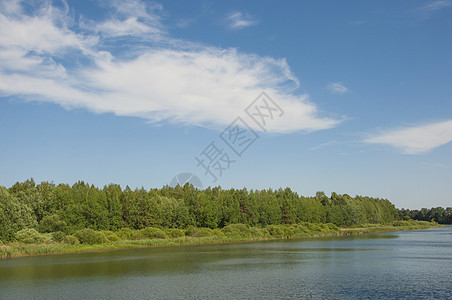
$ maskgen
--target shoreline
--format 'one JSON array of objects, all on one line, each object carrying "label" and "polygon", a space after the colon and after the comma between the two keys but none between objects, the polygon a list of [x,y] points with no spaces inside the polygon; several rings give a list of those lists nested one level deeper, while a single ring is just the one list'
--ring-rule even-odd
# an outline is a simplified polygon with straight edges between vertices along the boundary
[{"label": "shoreline", "polygon": [[101,244],[89,245],[85,244],[77,245],[70,245],[57,243],[53,244],[20,244],[0,245],[0,259],[7,259],[31,256],[68,254],[86,253],[145,248],[171,247],[178,246],[191,246],[216,245],[234,243],[248,243],[265,241],[284,240],[309,239],[343,237],[358,236],[403,231],[420,230],[424,230],[432,228],[442,228],[446,225],[436,225],[432,224],[431,226],[421,226],[417,225],[409,226],[381,226],[353,228],[340,228],[338,232],[324,233],[316,233],[300,236],[255,238],[245,237],[227,237],[223,236],[195,237],[187,237],[168,239],[123,240],[106,244]]}]

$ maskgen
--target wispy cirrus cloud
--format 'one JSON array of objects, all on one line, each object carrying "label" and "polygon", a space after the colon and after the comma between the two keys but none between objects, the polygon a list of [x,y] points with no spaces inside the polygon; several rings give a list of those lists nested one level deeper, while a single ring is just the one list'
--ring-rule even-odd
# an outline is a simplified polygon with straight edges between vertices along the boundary
[{"label": "wispy cirrus cloud", "polygon": [[426,5],[419,8],[420,11],[428,12],[429,13],[433,13],[438,11],[452,6],[452,1],[450,0],[437,0],[439,1],[434,1]]},{"label": "wispy cirrus cloud", "polygon": [[347,92],[348,92],[348,88],[342,83],[338,82],[332,82],[328,84],[327,87],[326,87],[329,92],[335,94],[343,94]]},{"label": "wispy cirrus cloud", "polygon": [[[242,53],[234,49],[223,49],[170,38],[159,17],[155,15],[159,9],[150,8],[139,1],[134,1],[128,6],[116,8],[114,1],[108,18],[103,20],[90,20],[83,18],[81,22],[75,22],[66,9],[52,7],[51,2],[40,1],[33,13],[24,13],[19,5],[0,12],[0,96],[15,96],[31,101],[42,101],[55,103],[69,109],[76,107],[84,108],[97,113],[113,113],[119,116],[133,116],[143,118],[151,122],[162,122],[218,128],[224,127],[264,90],[285,110],[284,117],[276,120],[266,129],[270,132],[313,131],[335,127],[340,121],[330,118],[318,116],[316,105],[308,100],[308,96],[294,93],[299,83],[285,60]],[[12,1],[0,0],[0,5],[6,5]],[[125,40],[128,48],[123,47]]]},{"label": "wispy cirrus cloud", "polygon": [[452,141],[452,120],[442,122],[434,123],[420,126],[412,127],[390,131],[364,140],[365,143],[382,144],[386,144],[397,148],[406,154],[421,154],[429,152],[436,148],[446,144]]},{"label": "wispy cirrus cloud", "polygon": [[433,1],[423,6],[419,7],[416,11],[418,15],[421,19],[428,19],[434,16],[434,15],[446,10],[450,10],[452,7],[452,0],[436,0],[438,1]]},{"label": "wispy cirrus cloud", "polygon": [[236,11],[229,14],[226,18],[226,20],[228,24],[228,28],[234,30],[238,30],[258,24],[257,20],[250,16],[249,14]]},{"label": "wispy cirrus cloud", "polygon": [[156,40],[161,38],[161,35],[165,34],[160,16],[157,14],[162,10],[162,6],[158,4],[146,4],[137,0],[132,0],[128,2],[113,0],[102,4],[108,9],[110,9],[109,17],[105,20],[101,21],[87,20],[82,17],[79,25],[86,31],[93,31],[100,34],[104,37],[120,37],[127,36],[144,38],[148,40]]}]

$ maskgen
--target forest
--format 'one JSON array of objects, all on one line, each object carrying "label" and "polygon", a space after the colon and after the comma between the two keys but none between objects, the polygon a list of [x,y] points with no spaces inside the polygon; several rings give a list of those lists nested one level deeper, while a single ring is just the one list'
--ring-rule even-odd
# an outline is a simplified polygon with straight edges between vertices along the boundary
[{"label": "forest", "polygon": [[399,209],[399,219],[404,220],[432,221],[436,222],[440,224],[452,224],[452,207],[447,207],[446,209],[441,207],[430,208],[432,209],[423,208],[420,210]]},{"label": "forest", "polygon": [[352,197],[346,194],[342,195],[334,193],[329,197],[318,191],[314,197],[303,197],[289,188],[273,190],[224,189],[217,187],[198,190],[190,185],[172,187],[166,186],[159,189],[131,189],[127,186],[123,189],[117,184],[106,185],[102,189],[80,181],[72,185],[43,182],[36,184],[32,178],[23,182],[18,182],[9,188],[0,187],[0,240],[7,241],[14,240],[16,232],[25,229],[34,229],[41,233],[52,232],[62,232],[67,235],[83,229],[118,231],[124,228],[135,230],[150,228],[170,228],[185,229],[193,227],[200,228],[220,229],[232,224],[244,224],[249,226],[263,228],[270,225],[290,225],[305,222],[323,224],[333,224],[340,227],[348,227],[366,224],[389,224],[398,220],[434,220],[440,223],[451,223],[451,208],[440,211],[436,209],[419,211],[399,210],[388,200],[361,196]]}]

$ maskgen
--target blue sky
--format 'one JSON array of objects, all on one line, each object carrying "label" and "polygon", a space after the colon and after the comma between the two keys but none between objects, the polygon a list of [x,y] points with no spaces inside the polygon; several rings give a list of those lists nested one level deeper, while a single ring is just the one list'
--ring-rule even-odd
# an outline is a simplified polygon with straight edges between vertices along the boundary
[{"label": "blue sky", "polygon": [[285,1],[162,1],[16,1],[0,0],[0,185],[8,186],[31,177],[38,182],[72,183],[83,180],[101,187],[111,182],[132,187],[161,187],[181,172],[195,173],[204,185],[254,189],[289,187],[307,197],[319,191],[364,195],[390,199],[399,208],[452,206],[452,34],[452,1]]}]

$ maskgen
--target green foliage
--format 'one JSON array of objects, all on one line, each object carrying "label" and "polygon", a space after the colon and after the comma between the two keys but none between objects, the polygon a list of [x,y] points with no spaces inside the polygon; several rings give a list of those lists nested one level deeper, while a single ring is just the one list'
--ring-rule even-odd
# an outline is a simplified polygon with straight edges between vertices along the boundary
[{"label": "green foliage", "polygon": [[86,228],[87,229],[82,229],[75,232],[74,235],[82,244],[91,244],[89,245],[106,243],[109,241],[105,234],[101,232],[96,231],[92,229]]},{"label": "green foliage", "polygon": [[56,214],[55,214],[43,217],[39,223],[39,228],[41,232],[50,232],[61,231],[65,231],[67,226],[66,222],[60,220],[59,216]]},{"label": "green foliage", "polygon": [[269,225],[265,227],[267,228],[266,229],[272,237],[279,238],[286,238],[291,237],[294,232],[293,232],[292,228],[286,225]]},{"label": "green foliage", "polygon": [[[147,190],[143,188],[133,190],[128,187],[121,189],[120,185],[110,184],[101,189],[81,181],[73,185],[61,184],[57,186],[52,183],[43,182],[38,185],[31,179],[21,183],[16,183],[9,190],[0,186],[0,239],[7,242],[14,240],[14,233],[25,228],[34,228],[45,233],[61,231],[68,235],[87,228],[98,231],[106,231],[113,230],[120,239],[133,240],[147,238],[155,234],[142,229],[151,228],[168,228],[185,230],[187,236],[195,235],[208,236],[211,232],[200,228],[221,229],[222,234],[243,238],[266,235],[273,236],[285,236],[295,229],[291,226],[305,222],[314,223],[330,223],[344,227],[359,226],[366,223],[381,224],[389,224],[402,218],[403,214],[395,209],[394,205],[387,200],[360,196],[339,195],[333,192],[329,198],[323,192],[319,192],[313,197],[302,197],[289,188],[273,190],[222,189],[218,187],[199,190],[190,185]],[[445,209],[436,208],[430,210],[424,209],[417,212],[415,218],[405,211],[403,215],[409,215],[412,219],[435,220],[442,222],[452,221],[452,208]],[[157,230],[157,236],[168,236],[181,235],[179,231],[164,230],[163,234]],[[113,235],[104,233],[107,239],[116,239]],[[268,228],[262,231],[250,228]],[[289,225],[284,228],[279,225]]]},{"label": "green foliage", "polygon": [[250,227],[249,225],[241,224],[230,224],[221,229],[225,236],[233,238],[242,238],[251,237]]},{"label": "green foliage", "polygon": [[22,229],[27,228],[32,228],[36,226],[36,217],[34,214],[32,209],[26,204],[20,201],[14,194],[10,194],[8,190],[3,187],[0,187],[0,239],[7,241],[12,241],[16,232]]},{"label": "green foliage", "polygon": [[188,236],[195,237],[207,237],[212,236],[216,233],[210,228],[202,228],[192,227],[188,233]]},{"label": "green foliage", "polygon": [[140,231],[141,235],[145,238],[152,239],[163,239],[168,238],[167,234],[161,229],[160,228],[148,227],[141,230]]},{"label": "green foliage", "polygon": [[408,227],[417,226],[430,226],[438,223],[434,222],[421,221],[415,220],[409,220],[407,221],[395,221],[393,224],[394,227],[399,227],[404,226]]},{"label": "green foliage", "polygon": [[103,233],[105,235],[109,242],[113,242],[118,241],[120,240],[119,236],[115,233],[111,231],[107,230],[102,230],[101,233]]},{"label": "green foliage", "polygon": [[72,235],[67,235],[64,240],[65,243],[71,245],[78,245],[80,242],[78,238]]},{"label": "green foliage", "polygon": [[225,235],[221,229],[217,228],[216,228],[212,230],[212,236],[221,237],[225,237]]},{"label": "green foliage", "polygon": [[410,220],[410,219],[414,220],[423,221],[430,221],[432,220],[440,224],[452,224],[452,207],[448,207],[445,209],[441,207],[431,208],[432,209],[423,208],[420,210],[412,210],[404,209],[398,210],[399,219],[406,220]]},{"label": "green foliage", "polygon": [[117,231],[116,230],[116,234],[120,239],[125,240],[136,240],[142,238],[140,231],[131,229],[129,228],[122,228]]},{"label": "green foliage", "polygon": [[165,232],[169,238],[174,238],[183,237],[185,236],[185,232],[183,230],[175,228],[168,228],[170,229],[166,229]]},{"label": "green foliage", "polygon": [[45,239],[45,236],[36,231],[35,229],[31,228],[27,228],[21,230],[16,233],[15,234],[15,238],[18,242],[27,243],[25,244],[38,243],[43,243]]},{"label": "green foliage", "polygon": [[117,231],[116,230],[116,234],[120,239],[125,240],[131,240],[133,235],[132,229],[128,228],[122,228]]},{"label": "green foliage", "polygon": [[256,239],[267,238],[271,236],[267,229],[256,227],[250,227],[249,225],[243,224],[230,224],[222,229],[223,234],[227,237],[237,239]]},{"label": "green foliage", "polygon": [[56,231],[51,233],[53,241],[58,242],[63,242],[65,240],[66,236],[62,231]]}]

